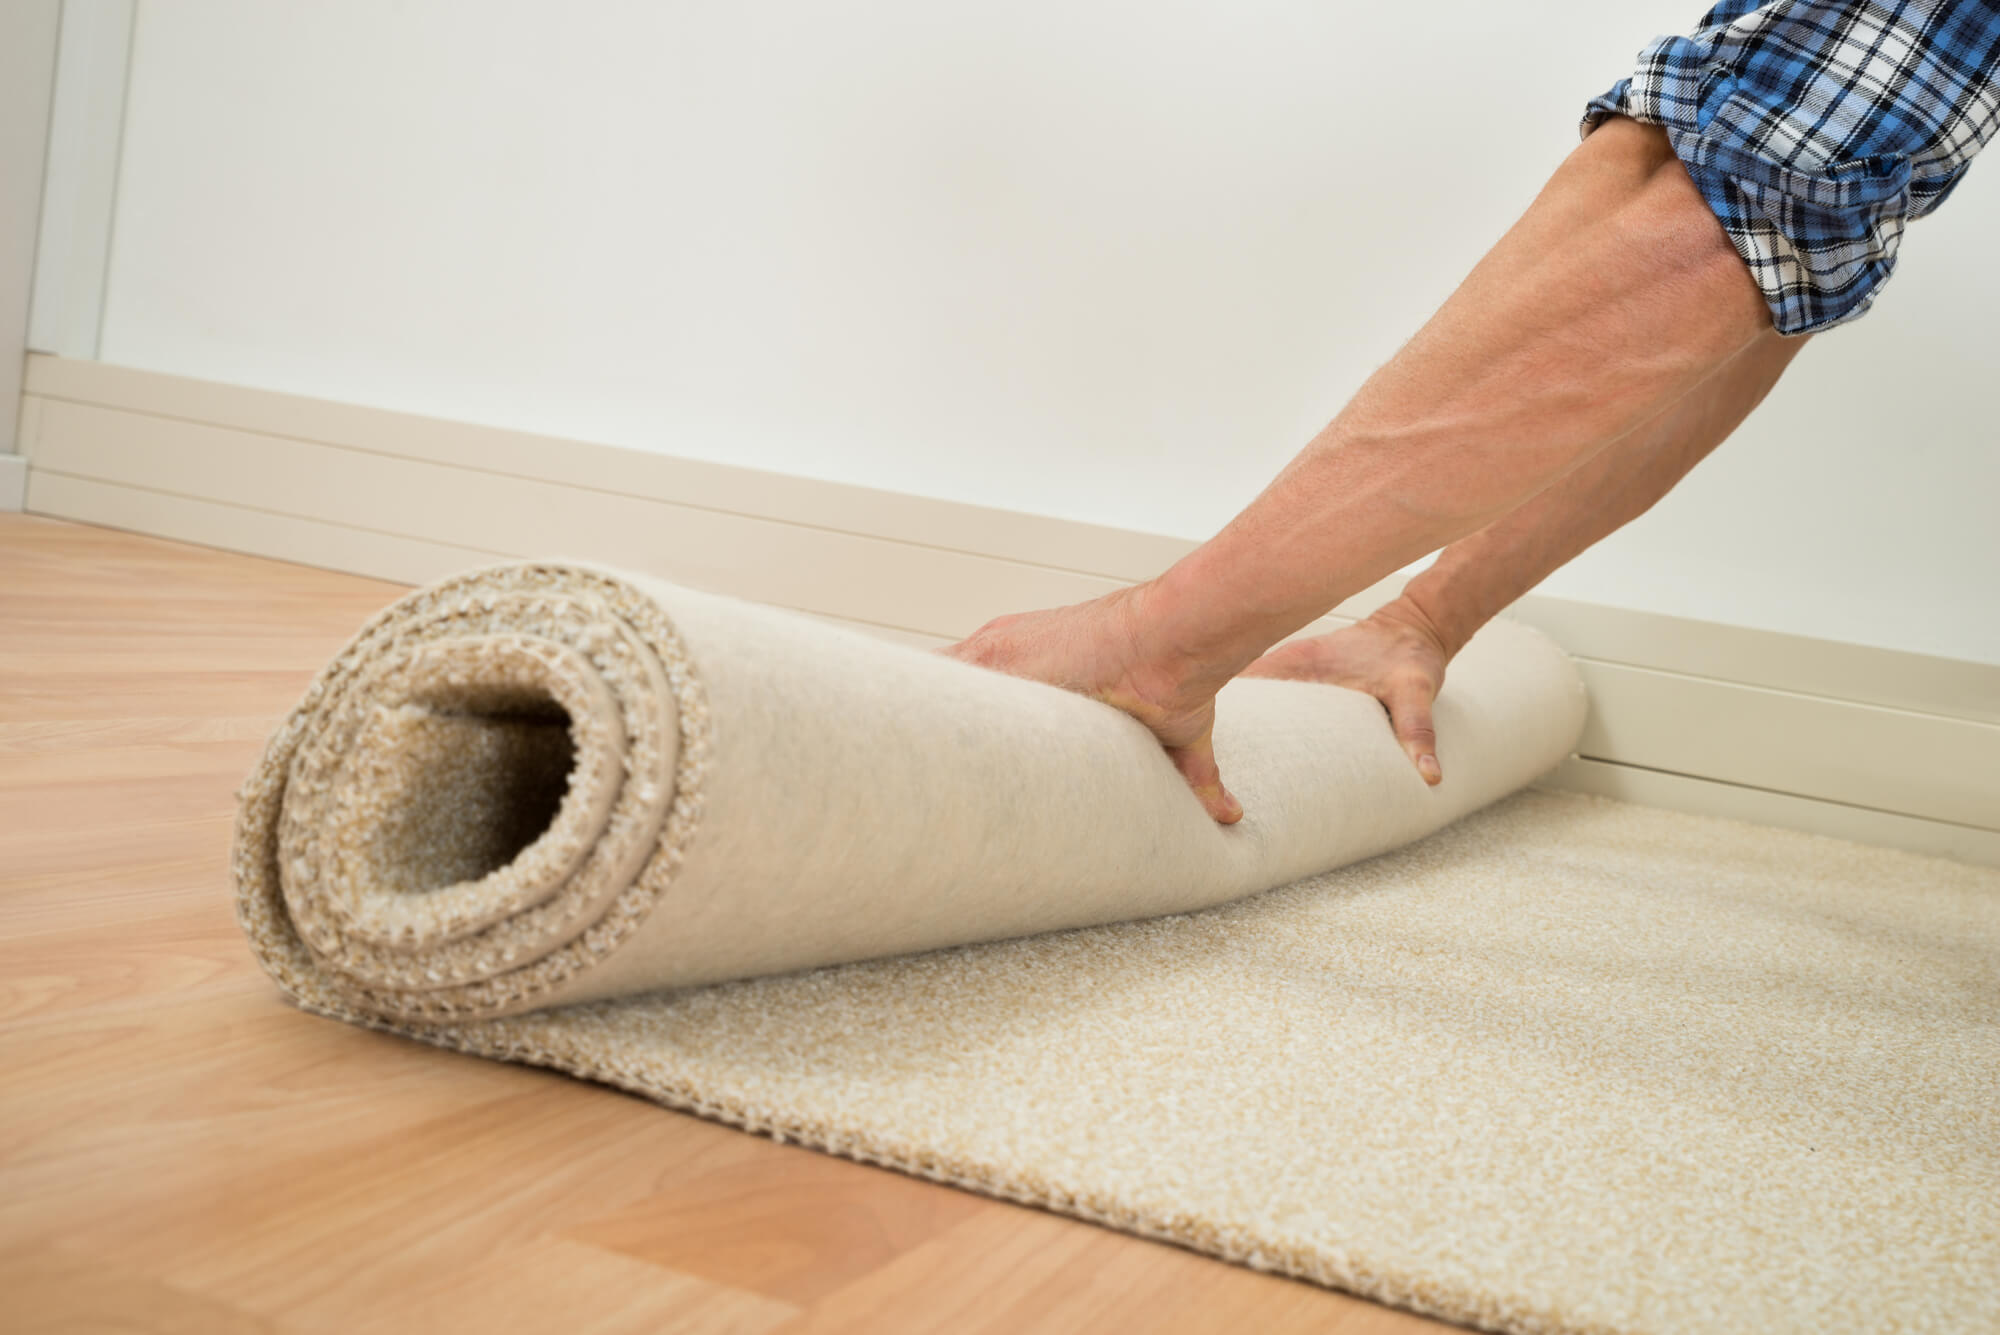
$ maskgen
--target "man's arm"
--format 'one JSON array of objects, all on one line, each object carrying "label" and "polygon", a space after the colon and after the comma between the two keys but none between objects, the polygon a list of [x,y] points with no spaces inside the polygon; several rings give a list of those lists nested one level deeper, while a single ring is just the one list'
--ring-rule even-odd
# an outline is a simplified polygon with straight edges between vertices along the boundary
[{"label": "man's arm", "polygon": [[1582,551],[1644,513],[1716,447],[1758,406],[1807,339],[1767,332],[1649,425],[1601,452],[1522,507],[1445,549],[1435,563],[1406,586],[1404,596],[1426,615],[1439,632],[1448,656],[1454,655],[1480,626]]},{"label": "man's arm", "polygon": [[1772,328],[1764,297],[1658,129],[1614,116],[1572,152],[1528,210],[1434,316],[1248,508],[1215,537],[1152,582],[1079,606],[998,619],[947,652],[972,662],[1075,689],[1125,709],[1150,727],[1212,815],[1227,822],[1241,815],[1215,767],[1210,737],[1214,692],[1276,642],[1369,583],[1498,519],[1665,410]]},{"label": "man's arm", "polygon": [[1431,709],[1448,663],[1481,626],[1573,557],[1647,510],[1717,446],[1759,405],[1806,340],[1766,334],[1646,426],[1628,434],[1523,505],[1476,533],[1452,544],[1394,600],[1355,625],[1281,646],[1253,663],[1244,674],[1326,682],[1369,692],[1383,703],[1399,742],[1428,783],[1441,781]]}]

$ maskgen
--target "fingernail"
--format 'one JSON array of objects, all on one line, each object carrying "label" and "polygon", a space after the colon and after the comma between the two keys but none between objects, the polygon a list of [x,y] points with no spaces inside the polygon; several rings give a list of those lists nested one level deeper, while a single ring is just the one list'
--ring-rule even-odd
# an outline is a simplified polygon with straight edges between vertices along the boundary
[{"label": "fingernail", "polygon": [[1434,785],[1440,782],[1442,777],[1441,768],[1435,757],[1431,755],[1422,755],[1418,761],[1418,767],[1421,775],[1427,783]]}]

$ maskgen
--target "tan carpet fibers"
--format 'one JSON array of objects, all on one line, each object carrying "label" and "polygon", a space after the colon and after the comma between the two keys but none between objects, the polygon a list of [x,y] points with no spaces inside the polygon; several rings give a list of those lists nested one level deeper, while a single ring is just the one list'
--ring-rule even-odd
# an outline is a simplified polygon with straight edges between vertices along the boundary
[{"label": "tan carpet fibers", "polygon": [[471,1025],[436,1036],[449,1045],[558,1066],[782,1137],[1027,1201],[1467,1322],[1516,1331],[1973,1331],[2000,1327],[2000,873],[1828,839],[1572,796],[1527,793],[1397,853],[1220,909]]},{"label": "tan carpet fibers", "polygon": [[385,608],[319,675],[242,787],[234,865],[239,915],[259,959],[288,997],[324,1014],[605,1080],[723,1120],[1466,1321],[1512,1331],[2000,1330],[2000,872],[1615,803],[1519,791],[1573,749],[1586,709],[1577,668],[1538,632],[1496,620],[1457,658],[1436,710],[1445,783],[1424,786],[1367,695],[1301,683],[1237,681],[1217,700],[1216,749],[1247,816],[1227,829],[1208,820],[1152,736],[1131,717],[1077,695],[631,573],[535,562],[458,575]]}]

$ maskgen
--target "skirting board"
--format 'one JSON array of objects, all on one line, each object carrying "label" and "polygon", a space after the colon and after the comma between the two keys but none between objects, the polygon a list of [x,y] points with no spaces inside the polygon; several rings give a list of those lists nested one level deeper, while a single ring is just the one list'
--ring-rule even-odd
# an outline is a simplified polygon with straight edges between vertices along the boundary
[{"label": "skirting board", "polygon": [[[30,357],[20,424],[30,511],[410,583],[511,556],[570,556],[641,568],[686,583],[842,621],[915,644],[946,643],[1002,612],[1074,602],[1158,572],[1192,546],[1183,540],[146,372],[79,359]],[[1531,596],[1509,613],[1546,630],[1582,662],[1594,713],[1578,755],[1544,784],[2000,865],[2000,668]],[[1335,608],[1327,624],[1360,615],[1396,592],[1390,581]]]},{"label": "skirting board", "polygon": [[0,453],[0,512],[17,512],[24,509],[27,472],[27,463],[24,456],[12,453]]}]

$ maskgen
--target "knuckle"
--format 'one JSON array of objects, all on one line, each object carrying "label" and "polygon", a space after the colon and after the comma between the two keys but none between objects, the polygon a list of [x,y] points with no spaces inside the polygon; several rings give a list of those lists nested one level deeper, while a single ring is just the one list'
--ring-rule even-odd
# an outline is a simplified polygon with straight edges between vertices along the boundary
[{"label": "knuckle", "polygon": [[986,667],[994,666],[1001,658],[998,644],[983,632],[976,632],[974,636],[951,648],[952,656],[970,664]]},{"label": "knuckle", "polygon": [[1391,693],[1401,695],[1422,694],[1428,697],[1433,691],[1430,675],[1420,667],[1413,665],[1401,665],[1390,670],[1387,676],[1387,684]]}]

